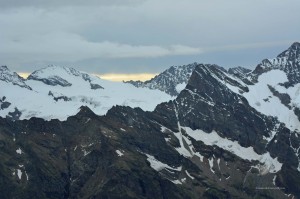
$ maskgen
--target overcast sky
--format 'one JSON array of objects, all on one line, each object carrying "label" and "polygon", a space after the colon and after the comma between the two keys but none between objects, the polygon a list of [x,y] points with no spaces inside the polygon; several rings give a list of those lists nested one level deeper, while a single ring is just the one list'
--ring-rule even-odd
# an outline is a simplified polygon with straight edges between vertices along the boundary
[{"label": "overcast sky", "polygon": [[265,58],[272,58],[287,48],[295,41],[300,41],[300,23],[299,0],[176,0],[25,0],[0,0],[0,65],[7,65],[12,71],[27,72],[52,64],[70,66],[80,70],[95,73],[158,73],[172,65],[178,65],[198,62],[219,64],[225,68],[239,66],[253,67]]}]

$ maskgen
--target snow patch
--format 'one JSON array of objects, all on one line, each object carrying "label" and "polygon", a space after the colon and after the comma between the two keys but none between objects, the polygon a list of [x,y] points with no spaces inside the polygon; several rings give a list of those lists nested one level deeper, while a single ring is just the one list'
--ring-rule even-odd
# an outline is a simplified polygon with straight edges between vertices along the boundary
[{"label": "snow patch", "polygon": [[178,180],[169,180],[175,184],[182,184],[182,182]]},{"label": "snow patch", "polygon": [[215,171],[213,169],[213,163],[214,159],[213,158],[210,158],[209,160],[208,158],[210,169],[215,175]]},{"label": "snow patch", "polygon": [[[268,172],[272,173],[276,173],[277,172],[281,169],[282,165],[277,159],[277,156],[276,158],[272,158],[268,152],[261,155],[257,154],[254,150],[253,147],[247,147],[247,148],[240,146],[240,144],[236,141],[232,141],[225,138],[220,137],[217,133],[218,132],[213,131],[210,133],[205,133],[204,131],[200,130],[193,130],[188,127],[184,127],[188,135],[195,139],[196,141],[200,141],[204,142],[204,144],[212,146],[215,145],[228,151],[234,154],[243,159],[251,161],[254,160],[254,161],[258,161],[263,165],[259,165],[259,168],[262,174],[268,173]],[[212,160],[210,160],[210,165],[212,165]]]},{"label": "snow patch", "polygon": [[22,154],[22,151],[19,147],[16,151],[17,154]]},{"label": "snow patch", "polygon": [[154,170],[159,171],[163,170],[164,169],[168,169],[176,171],[181,171],[182,169],[182,167],[181,166],[176,168],[175,166],[175,168],[168,165],[159,161],[160,160],[155,159],[155,157],[151,155],[147,154],[144,154],[147,156],[147,160],[150,164],[150,165]]},{"label": "snow patch", "polygon": [[178,93],[179,93],[185,88],[187,84],[183,82],[184,83],[181,83],[177,84],[175,88],[177,92]]},{"label": "snow patch", "polygon": [[[300,123],[297,117],[294,112],[284,105],[281,102],[277,97],[273,96],[273,94],[270,90],[268,86],[269,85],[273,87],[277,90],[283,93],[287,92],[285,88],[278,84],[288,81],[286,74],[280,70],[271,70],[270,72],[264,73],[259,76],[258,81],[255,85],[248,86],[249,92],[242,94],[248,101],[250,106],[254,107],[258,111],[266,115],[270,116],[277,117],[279,121],[285,124],[287,128],[288,128],[292,131],[297,130],[295,129],[300,129]],[[290,98],[294,98],[295,94],[292,94]]]},{"label": "snow patch", "polygon": [[17,169],[17,175],[20,180],[22,176],[22,171],[19,169]]},{"label": "snow patch", "polygon": [[120,151],[120,150],[116,150],[117,155],[120,157],[124,155],[125,154]]},{"label": "snow patch", "polygon": [[274,186],[275,185],[277,184],[275,184],[277,176],[275,175],[272,181]]},{"label": "snow patch", "polygon": [[189,174],[187,170],[185,170],[185,172],[189,178],[193,179],[191,180],[196,179],[194,177]]}]

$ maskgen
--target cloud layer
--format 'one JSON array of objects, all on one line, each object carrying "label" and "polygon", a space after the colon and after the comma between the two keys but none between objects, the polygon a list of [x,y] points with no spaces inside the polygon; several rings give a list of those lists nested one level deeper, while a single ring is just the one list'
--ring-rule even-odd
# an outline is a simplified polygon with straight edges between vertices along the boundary
[{"label": "cloud layer", "polygon": [[[19,71],[30,71],[34,69],[51,63],[68,65],[90,72],[131,72],[158,72],[170,65],[194,62],[209,62],[227,66],[244,65],[254,65],[258,59],[273,56],[273,51],[278,53],[286,48],[294,41],[299,40],[300,26],[298,26],[300,0],[255,0],[251,1],[231,0],[226,1],[220,0],[209,1],[205,0],[163,0],[100,0],[83,1],[79,0],[51,1],[30,0],[26,1],[16,0],[0,0],[0,56],[1,64],[6,64]],[[241,52],[245,52],[243,56],[239,56]]]}]

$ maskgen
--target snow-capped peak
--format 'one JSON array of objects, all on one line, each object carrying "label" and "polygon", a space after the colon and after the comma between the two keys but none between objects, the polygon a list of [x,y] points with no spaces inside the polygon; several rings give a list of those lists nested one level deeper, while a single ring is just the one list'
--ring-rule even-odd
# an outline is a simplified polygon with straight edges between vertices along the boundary
[{"label": "snow-capped peak", "polygon": [[12,72],[6,67],[8,66],[0,66],[0,81],[3,81],[8,83],[12,83],[14,85],[18,85],[18,86],[26,88],[31,90],[31,88],[25,83],[23,78],[19,76],[16,72]]},{"label": "snow-capped peak", "polygon": [[[9,107],[5,107],[5,110],[0,111],[0,117],[4,117],[18,113],[18,117],[14,117],[15,119],[28,119],[32,117],[40,117],[47,120],[52,119],[56,119],[65,120],[69,115],[74,115],[78,112],[78,108],[82,106],[87,106],[99,115],[105,114],[112,106],[121,105],[135,107],[140,107],[145,110],[154,110],[155,106],[159,103],[173,99],[170,95],[160,91],[150,90],[146,88],[137,88],[131,85],[118,82],[111,82],[83,72],[80,72],[72,68],[56,66],[50,66],[33,72],[30,77],[25,82],[32,90],[22,88],[9,83],[0,83],[0,90],[1,92],[0,99],[5,99],[6,106],[9,102]],[[6,67],[2,70],[8,70]]]},{"label": "snow-capped peak", "polygon": [[285,51],[281,53],[276,57],[279,58],[285,58],[289,61],[298,61],[299,63],[300,59],[300,43],[298,42],[293,43],[286,51]]},{"label": "snow-capped peak", "polygon": [[250,76],[253,80],[257,80],[258,76],[262,74],[271,70],[276,70],[278,69],[284,71],[287,75],[289,82],[284,86],[288,87],[300,82],[300,44],[299,42],[295,42],[286,50],[279,54],[276,58],[270,59],[265,59],[259,64],[257,66]]},{"label": "snow-capped peak", "polygon": [[[28,80],[35,80],[40,81],[48,85],[54,86],[59,85],[65,87],[67,87],[72,86],[72,82],[77,78],[81,78],[86,81],[90,82],[93,80],[92,79],[88,74],[80,72],[72,68],[61,66],[50,65],[50,66],[35,71],[31,74],[29,75]],[[95,77],[94,77],[92,78],[97,78]]]}]

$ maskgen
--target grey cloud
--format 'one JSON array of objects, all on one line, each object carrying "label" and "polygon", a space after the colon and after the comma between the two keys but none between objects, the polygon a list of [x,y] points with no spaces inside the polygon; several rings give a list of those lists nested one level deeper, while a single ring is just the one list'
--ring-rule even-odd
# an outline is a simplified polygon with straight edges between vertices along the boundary
[{"label": "grey cloud", "polygon": [[0,44],[0,54],[1,64],[7,64],[18,69],[22,66],[29,70],[35,66],[51,63],[73,65],[82,69],[104,71],[108,70],[133,71],[149,71],[160,72],[158,70],[171,65],[189,63],[194,61],[215,63],[226,66],[245,65],[254,65],[258,59],[273,56],[273,52],[279,53],[294,41],[299,40],[300,29],[298,25],[300,1],[296,0],[254,0],[250,1],[234,0],[214,0],[210,1],[198,0],[120,0],[88,1],[70,0],[62,1],[30,0],[26,1],[16,0],[0,0]]},{"label": "grey cloud", "polygon": [[135,5],[143,2],[145,0],[90,0],[86,1],[82,0],[25,0],[27,1],[21,0],[12,0],[6,1],[8,0],[0,0],[0,8],[5,9],[10,8],[31,7],[51,8],[65,6],[126,6]]}]

